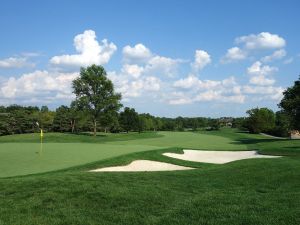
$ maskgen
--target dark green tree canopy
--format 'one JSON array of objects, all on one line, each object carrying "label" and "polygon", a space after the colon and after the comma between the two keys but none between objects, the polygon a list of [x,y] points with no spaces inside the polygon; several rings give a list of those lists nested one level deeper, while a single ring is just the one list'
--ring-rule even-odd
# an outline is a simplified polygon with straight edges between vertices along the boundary
[{"label": "dark green tree canopy", "polygon": [[299,75],[299,79],[295,82],[293,86],[288,88],[283,94],[283,98],[279,104],[279,106],[283,111],[285,113],[288,115],[290,122],[290,128],[300,130],[300,77]]},{"label": "dark green tree canopy", "polygon": [[135,109],[131,108],[125,107],[124,111],[120,113],[120,123],[121,125],[127,132],[133,130],[137,130],[139,127],[139,117],[137,112],[135,112]]},{"label": "dark green tree canopy", "polygon": [[76,96],[76,104],[78,105],[79,109],[83,110],[89,114],[93,122],[94,130],[94,135],[96,135],[97,126],[97,122],[99,122],[99,119],[105,117],[104,114],[113,114],[119,110],[121,106],[120,99],[121,101],[121,94],[115,93],[113,84],[107,77],[106,70],[101,66],[93,65],[86,68],[81,68],[79,77],[73,81],[73,92]]},{"label": "dark green tree canopy", "polygon": [[275,115],[273,111],[267,108],[253,108],[255,109],[248,110],[247,113],[249,116],[247,119],[247,127],[251,133],[255,133],[268,132],[272,130],[275,126]]}]

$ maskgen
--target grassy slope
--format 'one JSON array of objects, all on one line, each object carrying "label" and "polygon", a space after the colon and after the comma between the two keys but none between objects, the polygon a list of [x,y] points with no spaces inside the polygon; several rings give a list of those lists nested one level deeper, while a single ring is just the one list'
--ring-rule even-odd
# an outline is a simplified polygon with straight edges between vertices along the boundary
[{"label": "grassy slope", "polygon": [[199,133],[203,134],[207,134],[219,136],[228,138],[232,140],[236,143],[243,144],[248,150],[257,149],[262,154],[282,155],[291,156],[300,156],[300,140],[280,139],[276,139],[257,134],[251,134],[243,132],[240,132],[234,129],[223,129],[220,131],[208,131],[210,132],[203,131]]},{"label": "grassy slope", "polygon": [[[143,224],[156,224],[171,225],[177,224],[238,225],[263,225],[300,224],[299,214],[300,206],[300,158],[295,156],[273,159],[258,159],[244,160],[222,165],[216,165],[186,162],[161,156],[162,151],[180,151],[173,149],[135,153],[122,156],[63,171],[31,176],[0,179],[0,224],[6,225],[15,224],[47,224],[51,225],[62,224],[101,224],[105,225],[116,224],[128,225]],[[144,173],[86,173],[87,169],[110,165],[123,164],[135,159],[152,159],[170,162],[177,164],[198,167],[199,169],[188,171]],[[262,150],[267,142],[262,138],[262,142],[255,143],[256,137],[243,134],[250,143],[246,143],[247,149],[259,146]],[[241,136],[226,130],[212,135],[231,137],[233,144]],[[293,154],[293,151],[300,151],[299,142],[284,142],[284,147],[295,147],[292,152],[285,150],[285,154]],[[278,144],[270,142],[274,147],[272,151],[282,151]]]}]

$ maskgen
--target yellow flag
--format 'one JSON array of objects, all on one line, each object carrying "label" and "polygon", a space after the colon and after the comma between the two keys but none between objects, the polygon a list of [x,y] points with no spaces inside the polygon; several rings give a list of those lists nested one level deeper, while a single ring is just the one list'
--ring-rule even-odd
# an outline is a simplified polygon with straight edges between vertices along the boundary
[{"label": "yellow flag", "polygon": [[40,136],[42,139],[43,135],[43,130],[41,129]]}]

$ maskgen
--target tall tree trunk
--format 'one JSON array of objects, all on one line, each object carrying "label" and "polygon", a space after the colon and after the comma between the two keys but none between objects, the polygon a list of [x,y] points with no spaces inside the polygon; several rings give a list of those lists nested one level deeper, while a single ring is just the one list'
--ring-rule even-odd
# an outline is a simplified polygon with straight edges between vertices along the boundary
[{"label": "tall tree trunk", "polygon": [[96,136],[97,130],[97,122],[98,121],[94,120],[94,136]]}]

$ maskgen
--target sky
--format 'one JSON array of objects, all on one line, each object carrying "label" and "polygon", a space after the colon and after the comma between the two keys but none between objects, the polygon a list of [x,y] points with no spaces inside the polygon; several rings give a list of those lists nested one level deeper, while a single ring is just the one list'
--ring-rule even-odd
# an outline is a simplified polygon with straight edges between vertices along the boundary
[{"label": "sky", "polygon": [[0,16],[0,105],[18,104],[23,105],[48,105],[52,110],[61,105],[68,105],[76,98],[72,93],[72,81],[79,76],[80,67],[86,67],[92,64],[102,65],[106,69],[108,78],[114,83],[115,91],[122,94],[122,105],[133,107],[140,113],[149,113],[156,116],[174,117],[181,116],[206,116],[210,117],[233,116],[245,116],[247,110],[256,107],[268,107],[275,111],[279,110],[277,106],[281,99],[283,91],[299,78],[300,52],[300,31],[299,27],[300,17],[300,1],[284,0],[245,1],[231,0],[224,1],[160,0],[145,1],[129,0],[93,1],[89,0],[81,1],[36,1],[1,1]]}]

